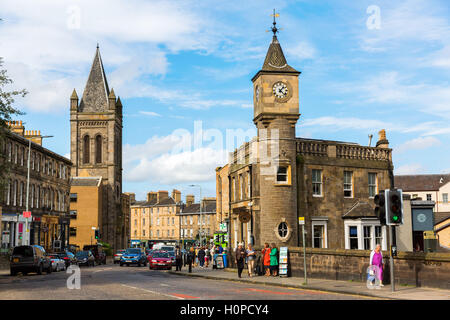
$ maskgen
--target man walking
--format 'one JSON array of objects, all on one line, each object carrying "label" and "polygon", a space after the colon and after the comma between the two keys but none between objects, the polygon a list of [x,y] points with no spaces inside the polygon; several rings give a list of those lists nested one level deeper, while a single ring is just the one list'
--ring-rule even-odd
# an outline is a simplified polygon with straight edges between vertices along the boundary
[{"label": "man walking", "polygon": [[194,249],[195,248],[191,247],[187,257],[187,260],[189,268],[189,273],[192,273],[192,265],[194,261],[194,255],[195,257]]},{"label": "man walking", "polygon": [[175,254],[176,262],[176,271],[181,271],[182,267],[182,253],[178,245],[176,248]]},{"label": "man walking", "polygon": [[200,267],[202,268],[204,267],[205,257],[206,254],[204,249],[205,248],[201,247],[198,252],[198,259]]},{"label": "man walking", "polygon": [[244,260],[246,256],[246,252],[244,248],[242,243],[239,243],[238,247],[236,250],[236,254],[235,263],[237,264],[238,272],[238,277],[241,278],[241,275],[244,268]]}]

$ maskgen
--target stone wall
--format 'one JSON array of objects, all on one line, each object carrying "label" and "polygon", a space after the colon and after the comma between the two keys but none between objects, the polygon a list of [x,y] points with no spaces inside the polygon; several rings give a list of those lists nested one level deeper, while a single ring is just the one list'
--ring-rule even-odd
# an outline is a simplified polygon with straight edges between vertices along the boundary
[{"label": "stone wall", "polygon": [[[450,289],[450,253],[433,253],[399,252],[397,257],[394,260],[394,268],[395,282],[396,286],[408,285]],[[349,280],[365,282],[367,275],[366,271],[369,264],[370,251],[360,250],[326,249],[306,248],[307,277],[312,278],[318,278],[334,280]],[[289,275],[303,278],[304,275],[303,248],[293,247],[289,247]],[[390,280],[390,274],[389,257],[388,252],[384,252],[383,258],[385,262],[385,268],[383,274],[383,284],[389,284]],[[256,250],[260,253],[260,247]],[[234,268],[234,261],[232,260]]]}]

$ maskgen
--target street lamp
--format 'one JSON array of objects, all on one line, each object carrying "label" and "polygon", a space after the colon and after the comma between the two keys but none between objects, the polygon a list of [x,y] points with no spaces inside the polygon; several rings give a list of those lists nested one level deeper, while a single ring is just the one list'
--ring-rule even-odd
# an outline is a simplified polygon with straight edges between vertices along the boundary
[{"label": "street lamp", "polygon": [[201,247],[203,243],[202,240],[202,223],[203,225],[202,216],[202,195],[201,186],[199,185],[188,185],[191,187],[199,187],[200,193],[200,235],[199,237],[200,241],[200,245]]},{"label": "street lamp", "polygon": [[[27,182],[26,201],[26,211],[29,212],[29,193],[30,173],[30,169],[31,149],[31,137],[29,140],[28,159],[27,163],[28,161],[27,167],[28,165],[27,172]],[[30,234],[28,228],[29,217],[25,218],[25,245],[29,245],[30,243]],[[41,139],[46,138],[50,138],[54,136],[40,136]]]}]

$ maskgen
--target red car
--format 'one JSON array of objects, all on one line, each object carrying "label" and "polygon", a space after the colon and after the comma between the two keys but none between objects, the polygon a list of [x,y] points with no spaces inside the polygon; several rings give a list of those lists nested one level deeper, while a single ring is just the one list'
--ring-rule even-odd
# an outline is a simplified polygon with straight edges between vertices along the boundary
[{"label": "red car", "polygon": [[166,251],[154,251],[150,254],[148,258],[149,264],[149,268],[150,270],[155,269],[166,269],[171,270],[172,268],[172,261],[170,256],[168,252]]}]

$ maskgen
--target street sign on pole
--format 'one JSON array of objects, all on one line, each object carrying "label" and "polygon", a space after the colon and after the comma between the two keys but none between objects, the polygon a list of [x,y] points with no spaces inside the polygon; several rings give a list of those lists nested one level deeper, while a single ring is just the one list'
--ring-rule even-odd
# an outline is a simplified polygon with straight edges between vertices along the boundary
[{"label": "street sign on pole", "polygon": [[[303,240],[303,247],[304,265],[304,285],[307,285],[307,278],[306,261],[306,251],[305,234],[305,227],[303,222],[302,228]],[[302,221],[304,222],[304,220]]]},{"label": "street sign on pole", "polygon": [[31,212],[29,211],[24,211],[23,213],[23,217],[26,218],[30,218],[31,216]]},{"label": "street sign on pole", "polygon": [[299,225],[304,225],[305,223],[305,218],[303,217],[298,217]]}]

